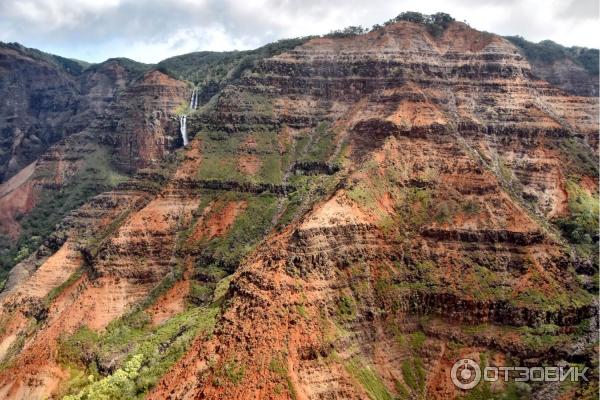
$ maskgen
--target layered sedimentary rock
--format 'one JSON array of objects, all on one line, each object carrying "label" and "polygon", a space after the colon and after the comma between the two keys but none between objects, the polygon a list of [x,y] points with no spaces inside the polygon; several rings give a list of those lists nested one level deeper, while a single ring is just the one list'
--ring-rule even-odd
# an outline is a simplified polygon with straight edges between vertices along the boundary
[{"label": "layered sedimentary rock", "polygon": [[[128,71],[117,61],[109,61],[88,71],[81,85],[85,94],[78,97],[80,113],[71,115],[65,123],[74,124],[72,129],[60,128],[62,135],[47,142],[37,150],[28,144],[14,144],[12,149],[23,148],[27,156],[26,160],[38,158],[12,179],[2,184],[3,189],[0,199],[6,222],[0,229],[0,234],[10,236],[13,240],[19,237],[20,227],[15,218],[19,215],[28,215],[46,197],[53,197],[51,193],[60,190],[76,192],[72,187],[87,180],[91,181],[84,189],[80,188],[81,200],[85,200],[91,195],[107,190],[126,175],[133,173],[139,168],[155,165],[178,145],[176,108],[186,101],[189,90],[186,84],[155,70],[149,72],[135,79],[131,78],[132,72]],[[25,124],[28,118],[17,118],[18,123]],[[76,125],[79,119],[87,122]],[[22,201],[22,196],[27,196],[27,201]]]},{"label": "layered sedimentary rock", "polygon": [[15,44],[2,44],[0,46],[0,67],[2,71],[0,82],[0,91],[2,95],[1,113],[2,151],[0,155],[0,182],[5,180],[36,159],[53,144],[70,135],[85,130],[114,100],[116,95],[126,87],[145,67],[141,64],[115,59],[85,69],[83,65],[75,61],[47,54]]},{"label": "layered sedimentary rock", "polygon": [[[199,340],[174,370],[165,376],[150,398],[252,398],[257,397],[306,398],[380,398],[382,387],[393,395],[429,395],[441,399],[461,395],[449,380],[449,368],[456,356],[469,354],[478,359],[482,346],[501,358],[510,353],[526,358],[541,354],[492,332],[486,341],[474,335],[450,352],[456,338],[433,328],[432,317],[444,319],[459,328],[487,323],[491,332],[497,324],[518,337],[520,327],[588,325],[596,312],[593,300],[571,272],[576,258],[546,221],[563,207],[565,178],[576,169],[562,143],[573,140],[585,148],[596,141],[595,98],[571,97],[535,77],[523,56],[507,40],[453,23],[441,37],[433,37],[420,25],[401,23],[363,36],[340,39],[320,38],[262,63],[236,86],[235,102],[226,90],[216,113],[228,132],[243,132],[251,124],[306,129],[320,120],[329,121],[335,129],[334,149],[344,147],[348,157],[338,189],[313,207],[305,217],[266,242],[237,273],[232,281],[228,306],[211,339]],[[240,90],[271,99],[272,107],[249,107]],[[570,338],[580,346],[579,355],[591,351],[591,340]],[[558,347],[547,349],[546,357],[555,361],[566,356]],[[240,383],[227,375],[231,369],[240,368],[246,372]],[[411,340],[417,341],[425,331],[425,338],[411,349]],[[373,379],[383,386],[374,388]]]},{"label": "layered sedimentary rock", "polygon": [[78,129],[69,120],[77,113],[77,99],[78,87],[71,75],[48,61],[37,59],[21,49],[2,45],[0,62],[2,71],[0,83],[2,92],[2,147],[0,176],[2,180],[13,175],[25,166],[33,161],[46,149],[48,145],[57,141],[70,131]]},{"label": "layered sedimentary rock", "polygon": [[115,153],[113,159],[116,167],[130,173],[147,166],[154,165],[179,143],[177,134],[179,121],[174,116],[174,110],[187,101],[191,92],[187,84],[172,78],[154,69],[145,74],[132,84],[112,106],[103,117],[92,129],[100,138],[100,142],[108,145],[113,148]]},{"label": "layered sedimentary rock", "polygon": [[[467,394],[452,385],[449,372],[455,360],[468,356],[484,364],[582,363],[593,367],[597,307],[590,278],[598,270],[597,259],[588,251],[598,237],[574,229],[598,195],[595,147],[598,141],[596,99],[569,95],[537,77],[516,47],[504,39],[454,22],[436,37],[422,24],[400,22],[359,36],[317,38],[247,69],[187,120],[191,144],[169,156],[164,149],[176,147],[177,127],[167,111],[190,93],[185,84],[155,72],[144,75],[109,109],[110,115],[127,115],[112,126],[104,121],[96,127],[103,145],[114,146],[118,167],[131,170],[148,165],[132,179],[96,197],[68,216],[45,246],[16,266],[2,297],[0,349],[9,365],[0,375],[0,393],[10,398],[39,398],[96,390],[125,369],[131,378],[118,388],[120,396],[161,398],[459,398]],[[594,383],[561,387],[499,385],[492,390],[526,396],[581,398],[594,393]],[[66,374],[68,365],[93,378],[84,383]],[[156,96],[139,107],[136,98]]]}]

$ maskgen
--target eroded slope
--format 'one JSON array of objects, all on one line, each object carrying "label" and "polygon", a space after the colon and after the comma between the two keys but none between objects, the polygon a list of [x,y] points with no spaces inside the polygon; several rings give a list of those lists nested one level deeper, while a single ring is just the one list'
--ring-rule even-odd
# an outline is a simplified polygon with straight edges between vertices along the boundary
[{"label": "eroded slope", "polygon": [[[455,398],[467,395],[451,385],[449,370],[456,359],[469,355],[485,363],[573,362],[595,367],[595,294],[598,175],[593,147],[598,140],[596,99],[570,96],[535,77],[517,48],[504,39],[454,22],[436,36],[419,24],[399,22],[364,35],[341,38],[317,38],[280,55],[259,62],[188,118],[194,138],[187,147],[111,191],[95,197],[68,217],[53,237],[61,237],[51,254],[40,254],[40,265],[19,264],[13,276],[15,283],[2,297],[2,393],[11,398],[39,398],[69,394],[81,399],[101,392],[113,397],[186,398]],[[585,386],[483,386],[470,395],[565,398],[592,396],[598,381]],[[125,141],[144,149],[144,142]]]}]

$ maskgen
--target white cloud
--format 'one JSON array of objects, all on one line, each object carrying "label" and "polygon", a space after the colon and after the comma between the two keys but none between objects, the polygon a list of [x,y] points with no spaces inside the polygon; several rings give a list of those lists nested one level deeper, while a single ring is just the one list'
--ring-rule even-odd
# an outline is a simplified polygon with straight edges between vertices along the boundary
[{"label": "white cloud", "polygon": [[447,12],[459,20],[465,20],[475,28],[505,35],[519,34],[532,41],[550,39],[562,44],[597,47],[598,0],[549,0],[542,2],[535,0],[402,0],[394,2],[387,0],[331,0],[327,2],[320,0],[110,0],[1,0],[0,5],[0,40],[18,42],[65,56],[97,61],[116,56],[124,56],[147,62],[156,62],[167,57],[191,51],[206,50],[225,50],[254,48],[277,39],[323,33],[350,25],[370,26],[391,18],[403,11],[412,10],[426,13]]}]

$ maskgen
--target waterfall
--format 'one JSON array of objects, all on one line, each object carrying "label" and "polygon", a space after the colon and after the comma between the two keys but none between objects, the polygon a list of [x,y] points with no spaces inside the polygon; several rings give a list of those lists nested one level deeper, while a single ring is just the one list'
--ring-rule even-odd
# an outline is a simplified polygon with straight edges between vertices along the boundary
[{"label": "waterfall", "polygon": [[187,121],[187,117],[186,115],[182,115],[180,118],[180,130],[183,141],[183,145],[186,146],[188,143],[188,138],[186,128]]},{"label": "waterfall", "polygon": [[[187,126],[187,115],[181,115],[180,118],[180,130],[184,146],[188,145]],[[189,108],[194,111],[197,107],[198,98],[197,93],[197,89],[194,89],[191,96]]]},{"label": "waterfall", "polygon": [[198,96],[197,89],[194,89],[190,100],[190,109],[194,110],[197,109],[198,103]]}]

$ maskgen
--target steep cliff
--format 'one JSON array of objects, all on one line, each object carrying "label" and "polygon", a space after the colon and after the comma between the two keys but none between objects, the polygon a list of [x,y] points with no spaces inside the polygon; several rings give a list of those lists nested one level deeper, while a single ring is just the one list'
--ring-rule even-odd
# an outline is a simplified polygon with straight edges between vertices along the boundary
[{"label": "steep cliff", "polygon": [[[441,26],[399,20],[365,34],[313,38],[244,63],[227,58],[224,74],[200,64],[196,81],[207,91],[202,107],[188,114],[189,145],[178,149],[175,109],[192,93],[187,85],[158,71],[149,71],[130,85],[83,136],[71,136],[104,147],[111,155],[111,169],[137,173],[68,214],[39,248],[14,267],[1,297],[0,322],[0,393],[6,398],[92,398],[100,393],[113,398],[235,398],[360,399],[496,397],[592,398],[598,381],[569,385],[483,385],[471,392],[460,391],[451,383],[449,371],[455,361],[467,355],[485,364],[579,363],[596,369],[598,241],[597,99],[569,94],[539,78],[519,48],[506,39],[448,20]],[[0,188],[0,194],[27,197],[36,164],[21,171]],[[180,77],[196,73],[192,67],[179,69]]]},{"label": "steep cliff", "polygon": [[[72,133],[53,144],[40,156],[21,172],[0,185],[0,206],[4,221],[0,227],[0,251],[3,273],[35,250],[45,239],[66,214],[97,194],[111,189],[137,169],[155,164],[170,151],[179,146],[177,108],[188,99],[190,90],[187,84],[176,80],[160,72],[153,70],[125,83],[122,76],[123,68],[118,61],[108,61],[103,65],[88,69],[89,82],[98,82],[88,88],[89,95],[80,99],[87,104],[86,110],[69,121],[88,115],[88,122],[80,131]],[[103,81],[109,79],[124,88],[104,86]]]},{"label": "steep cliff", "polygon": [[567,48],[548,40],[535,44],[517,36],[506,37],[520,49],[531,65],[533,73],[552,84],[574,95],[587,96],[598,96],[599,92],[598,73],[598,65],[599,53],[598,49],[575,47]]},{"label": "steep cliff", "polygon": [[53,144],[70,135],[84,130],[113,100],[116,94],[122,90],[148,66],[124,59],[115,59],[87,68],[85,64],[44,53],[15,44],[0,43],[0,92],[1,96],[0,111],[0,130],[2,134],[2,142],[0,146],[0,182],[4,181],[36,159]]}]

